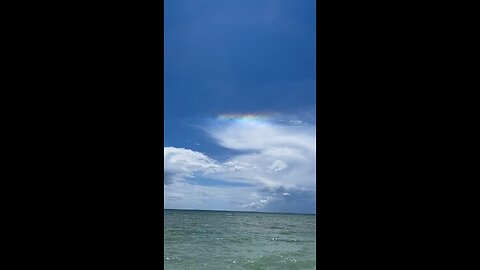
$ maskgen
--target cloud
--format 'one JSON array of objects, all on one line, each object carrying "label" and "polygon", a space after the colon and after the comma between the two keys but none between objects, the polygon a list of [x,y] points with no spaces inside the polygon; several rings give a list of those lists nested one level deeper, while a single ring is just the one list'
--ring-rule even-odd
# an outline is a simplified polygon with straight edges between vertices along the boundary
[{"label": "cloud", "polygon": [[182,148],[164,147],[164,184],[170,184],[176,181],[180,181],[190,177],[193,177],[198,174],[203,175],[214,173],[222,169],[220,165],[216,164],[216,162],[202,153]]},{"label": "cloud", "polygon": [[240,150],[263,150],[292,148],[297,149],[301,149],[309,151],[315,151],[316,146],[315,133],[315,126],[299,126],[281,125],[273,122],[263,121],[249,121],[236,120],[232,121],[223,121],[205,130],[225,148]]},{"label": "cloud", "polygon": [[178,209],[194,209],[217,210],[245,210],[248,208],[244,206],[248,202],[259,200],[259,195],[256,187],[234,187],[234,188],[222,186],[208,186],[193,184],[186,181],[180,181],[164,186],[164,202],[165,208]]},{"label": "cloud", "polygon": [[270,167],[270,171],[273,172],[279,172],[287,168],[288,166],[281,160],[275,160],[273,164]]},{"label": "cloud", "polygon": [[[242,119],[213,121],[204,128],[205,132],[221,146],[226,148],[241,151],[222,162],[212,159],[205,154],[188,149],[171,147],[164,147],[164,163],[165,205],[177,206],[208,207],[222,206],[232,210],[237,209],[246,209],[280,211],[287,209],[291,211],[300,211],[305,203],[314,204],[316,187],[316,139],[315,126],[306,124],[298,125],[279,124],[278,122],[258,121],[242,121]],[[239,183],[248,184],[248,187],[218,186],[203,186],[200,181],[195,185],[188,181],[193,178],[198,179],[206,178],[218,180],[227,183]],[[308,208],[314,212],[315,206]]]}]

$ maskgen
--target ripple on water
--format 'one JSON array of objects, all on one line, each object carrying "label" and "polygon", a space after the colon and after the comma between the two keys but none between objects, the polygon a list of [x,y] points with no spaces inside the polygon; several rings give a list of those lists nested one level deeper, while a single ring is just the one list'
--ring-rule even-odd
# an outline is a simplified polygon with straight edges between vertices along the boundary
[{"label": "ripple on water", "polygon": [[164,267],[169,270],[190,269],[303,269],[315,269],[316,265],[315,252],[315,242],[316,228],[314,215],[279,215],[251,213],[237,213],[194,211],[176,211],[166,210],[165,214],[164,239]]}]

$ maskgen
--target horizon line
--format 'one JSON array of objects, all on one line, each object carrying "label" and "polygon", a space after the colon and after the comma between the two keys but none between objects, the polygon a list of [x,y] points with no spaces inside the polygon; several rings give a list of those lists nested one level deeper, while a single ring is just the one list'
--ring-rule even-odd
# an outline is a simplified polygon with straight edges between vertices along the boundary
[{"label": "horizon line", "polygon": [[316,213],[308,213],[288,212],[276,212],[258,211],[254,211],[234,210],[221,210],[201,209],[180,209],[164,208],[164,210],[187,211],[204,211],[223,212],[232,212],[251,213],[256,213],[275,214],[287,214],[306,215],[316,215]]}]

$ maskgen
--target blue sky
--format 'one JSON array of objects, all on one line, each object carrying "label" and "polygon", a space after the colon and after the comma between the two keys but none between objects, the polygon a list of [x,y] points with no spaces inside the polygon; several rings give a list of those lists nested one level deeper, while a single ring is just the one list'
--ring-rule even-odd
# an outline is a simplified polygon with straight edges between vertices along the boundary
[{"label": "blue sky", "polygon": [[315,0],[165,0],[164,63],[164,100],[165,110],[164,129],[165,185],[165,208],[259,211],[301,212],[314,213],[315,209],[316,146],[315,141],[316,57]]}]

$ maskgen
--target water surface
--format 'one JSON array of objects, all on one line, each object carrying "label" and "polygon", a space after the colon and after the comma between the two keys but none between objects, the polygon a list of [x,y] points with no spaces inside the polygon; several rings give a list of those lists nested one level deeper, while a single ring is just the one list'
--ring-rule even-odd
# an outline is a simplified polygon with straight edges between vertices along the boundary
[{"label": "water surface", "polygon": [[164,267],[169,270],[184,269],[316,269],[316,215],[310,215],[240,212],[170,210],[164,210]]}]

